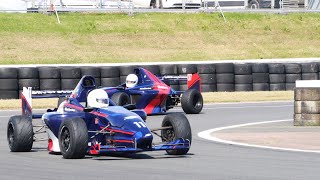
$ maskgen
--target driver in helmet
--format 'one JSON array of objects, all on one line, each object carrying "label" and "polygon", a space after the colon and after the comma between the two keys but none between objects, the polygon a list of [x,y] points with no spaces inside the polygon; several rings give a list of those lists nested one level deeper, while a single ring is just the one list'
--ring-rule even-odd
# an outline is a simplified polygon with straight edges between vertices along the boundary
[{"label": "driver in helmet", "polygon": [[97,108],[107,108],[109,105],[109,98],[107,92],[101,89],[94,89],[88,94],[87,99],[87,105],[88,107]]},{"label": "driver in helmet", "polygon": [[137,75],[133,74],[129,74],[126,78],[126,86],[127,88],[131,88],[136,86],[138,82],[138,78]]}]

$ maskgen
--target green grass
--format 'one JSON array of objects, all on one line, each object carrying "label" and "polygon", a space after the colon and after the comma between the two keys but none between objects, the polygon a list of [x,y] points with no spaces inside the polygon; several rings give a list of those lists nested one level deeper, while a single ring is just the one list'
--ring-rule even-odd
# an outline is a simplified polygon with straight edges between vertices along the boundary
[{"label": "green grass", "polygon": [[60,63],[101,63],[124,62],[157,62],[195,60],[248,59],[320,57],[320,13],[314,13],[268,14],[258,13],[225,13],[227,22],[217,13],[208,14],[204,13],[192,14],[156,13],[140,13],[133,16],[119,13],[114,14],[106,13],[95,14],[91,13],[60,13],[61,24],[58,24],[55,15],[33,14],[8,14],[0,13],[0,64],[37,64]]}]

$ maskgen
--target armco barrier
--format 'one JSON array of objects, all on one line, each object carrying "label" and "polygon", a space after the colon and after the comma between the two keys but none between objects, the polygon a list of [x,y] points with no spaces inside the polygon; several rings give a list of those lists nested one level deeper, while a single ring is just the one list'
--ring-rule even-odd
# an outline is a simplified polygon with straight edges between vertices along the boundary
[{"label": "armco barrier", "polygon": [[[13,66],[7,67],[0,67],[0,99],[12,99],[19,98],[19,92],[22,88],[27,86],[37,90],[62,90],[73,89],[76,85],[79,79],[84,75],[91,75],[95,77],[97,84],[104,87],[111,86],[116,86],[124,82],[127,75],[133,72],[133,69],[137,67],[143,67],[157,75],[184,75],[191,73],[198,72],[202,79],[202,88],[203,92],[230,91],[265,91],[288,90],[293,90],[296,80],[312,80],[319,79],[320,69],[319,62],[289,62],[285,63],[271,62],[264,62],[260,63],[254,62],[228,62],[218,63],[212,62],[200,63],[192,62],[191,64],[185,63],[178,64],[138,65],[117,65],[103,66],[99,65],[73,66],[31,66],[13,68]],[[187,87],[186,82],[172,81],[166,83],[176,90],[185,90]]]}]

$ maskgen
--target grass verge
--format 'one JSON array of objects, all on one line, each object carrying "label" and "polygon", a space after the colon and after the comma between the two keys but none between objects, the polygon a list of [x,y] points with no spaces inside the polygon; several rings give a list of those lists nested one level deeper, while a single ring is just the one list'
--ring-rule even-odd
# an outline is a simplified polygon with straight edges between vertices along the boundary
[{"label": "grass verge", "polygon": [[[204,102],[207,103],[215,103],[236,102],[244,102],[267,101],[280,101],[293,100],[293,91],[267,91],[259,92],[255,91],[257,92],[217,92],[203,93]],[[37,99],[33,100],[33,107],[34,109],[45,108],[53,108],[57,106],[58,99],[54,98],[52,99]],[[0,100],[0,109],[20,109],[21,107],[21,100]]]},{"label": "grass verge", "polygon": [[55,16],[34,13],[20,14],[10,14],[0,13],[0,64],[36,64],[79,63],[148,62],[183,61],[189,60],[254,59],[316,57],[320,57],[320,26],[320,13],[295,13],[285,14],[249,13],[225,13],[228,22],[224,22],[219,13],[208,14],[204,13],[189,14],[171,13],[140,13],[135,15],[102,13],[97,14],[89,13],[60,13],[61,24],[57,23]]}]

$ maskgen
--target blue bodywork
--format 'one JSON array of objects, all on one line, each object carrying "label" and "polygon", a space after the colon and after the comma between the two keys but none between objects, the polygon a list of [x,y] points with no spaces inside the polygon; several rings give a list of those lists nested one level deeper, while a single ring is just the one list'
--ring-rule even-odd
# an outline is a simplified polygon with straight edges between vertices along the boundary
[{"label": "blue bodywork", "polygon": [[143,120],[146,118],[146,113],[141,109],[129,110],[121,106],[115,106],[111,100],[109,107],[105,108],[96,108],[94,109],[86,107],[86,99],[89,92],[96,88],[94,78],[90,76],[84,76],[64,104],[64,110],[62,113],[56,110],[43,114],[42,119],[55,136],[58,137],[59,133],[59,127],[63,120],[70,118],[79,117],[84,120],[87,126],[89,139],[88,152],[90,154],[99,154],[105,152],[134,152],[158,150],[186,149],[190,149],[190,140],[178,139],[173,142],[157,145],[152,145],[153,137],[152,133]]}]

